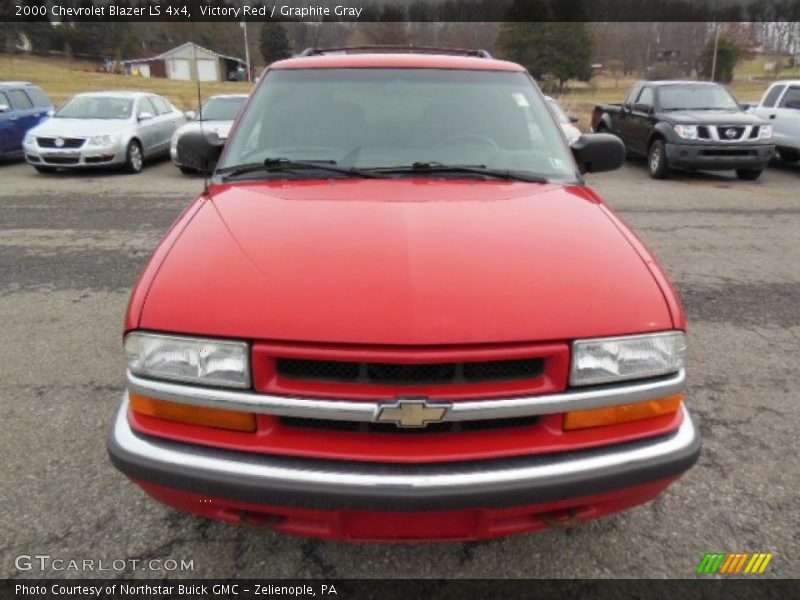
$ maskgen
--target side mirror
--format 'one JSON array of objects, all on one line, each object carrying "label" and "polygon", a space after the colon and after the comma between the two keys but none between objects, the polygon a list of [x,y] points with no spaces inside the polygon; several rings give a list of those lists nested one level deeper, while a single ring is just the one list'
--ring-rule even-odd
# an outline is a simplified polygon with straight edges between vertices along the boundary
[{"label": "side mirror", "polygon": [[579,122],[579,118],[573,115],[569,115],[568,117],[570,122],[574,124]]},{"label": "side mirror", "polygon": [[183,133],[177,141],[177,153],[180,163],[200,172],[209,173],[213,172],[224,147],[224,142],[215,131],[206,131],[194,130]]},{"label": "side mirror", "polygon": [[607,171],[618,169],[623,165],[625,156],[625,148],[623,142],[616,136],[605,133],[597,133],[593,134],[583,134],[570,146],[581,173],[588,173]]},{"label": "side mirror", "polygon": [[8,112],[11,110],[9,105],[7,104],[0,104],[0,113],[3,113]]},{"label": "side mirror", "polygon": [[148,112],[140,112],[138,116],[138,120],[141,121],[149,120],[153,118],[154,116],[152,113]]},{"label": "side mirror", "polygon": [[195,120],[197,115],[195,111],[186,111],[184,114],[187,120]]}]

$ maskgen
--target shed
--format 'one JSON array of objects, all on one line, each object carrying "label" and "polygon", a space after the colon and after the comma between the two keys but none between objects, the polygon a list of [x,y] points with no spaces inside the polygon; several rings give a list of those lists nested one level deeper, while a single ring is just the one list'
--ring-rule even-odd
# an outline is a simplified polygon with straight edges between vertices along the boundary
[{"label": "shed", "polygon": [[149,58],[134,59],[123,61],[125,73],[146,77],[157,77],[180,80],[221,81],[230,81],[239,80],[246,71],[245,60],[216,53],[191,42],[187,42],[177,47],[153,57]]}]

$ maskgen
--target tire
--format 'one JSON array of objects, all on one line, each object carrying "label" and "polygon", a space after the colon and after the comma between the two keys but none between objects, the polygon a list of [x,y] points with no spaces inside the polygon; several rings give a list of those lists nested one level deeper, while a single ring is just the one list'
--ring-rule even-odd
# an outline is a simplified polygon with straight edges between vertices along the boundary
[{"label": "tire", "polygon": [[126,161],[125,165],[126,169],[129,173],[137,174],[142,171],[144,164],[144,159],[141,144],[136,140],[131,140],[128,144],[126,151]]},{"label": "tire", "polygon": [[655,179],[666,179],[669,175],[669,167],[665,149],[665,145],[662,139],[656,139],[650,146],[648,153],[647,163],[650,176]]},{"label": "tire", "polygon": [[199,172],[191,168],[183,166],[178,167],[181,173],[185,175],[195,175]]},{"label": "tire", "polygon": [[781,162],[789,164],[795,163],[800,161],[800,151],[789,149],[779,149],[778,152]]},{"label": "tire", "polygon": [[751,181],[757,180],[761,175],[764,169],[737,169],[736,172],[739,179]]},{"label": "tire", "polygon": [[34,165],[34,167],[39,173],[48,174],[56,172],[56,168],[52,167],[38,165]]}]

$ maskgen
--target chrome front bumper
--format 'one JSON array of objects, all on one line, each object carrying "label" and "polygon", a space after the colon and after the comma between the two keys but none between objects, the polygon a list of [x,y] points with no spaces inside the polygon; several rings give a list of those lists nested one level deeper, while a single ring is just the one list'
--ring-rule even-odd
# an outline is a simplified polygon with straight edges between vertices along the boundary
[{"label": "chrome front bumper", "polygon": [[683,422],[677,430],[668,435],[592,449],[506,459],[414,465],[307,459],[224,450],[176,442],[138,434],[131,429],[127,417],[129,405],[125,396],[108,440],[108,450],[114,464],[130,478],[219,498],[277,506],[295,506],[326,509],[363,509],[400,511],[508,507],[579,497],[620,489],[679,475],[695,464],[701,449],[700,438],[687,411],[683,408]]}]

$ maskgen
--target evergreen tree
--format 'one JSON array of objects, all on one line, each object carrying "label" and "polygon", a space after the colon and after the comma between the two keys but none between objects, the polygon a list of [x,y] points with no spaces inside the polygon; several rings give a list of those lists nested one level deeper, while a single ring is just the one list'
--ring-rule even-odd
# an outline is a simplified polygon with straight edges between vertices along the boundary
[{"label": "evergreen tree", "polygon": [[547,81],[555,81],[561,89],[569,79],[591,80],[592,38],[586,22],[582,18],[585,13],[582,0],[551,0],[547,2],[530,2],[515,0],[508,11],[508,21],[502,25],[496,44],[500,52],[505,58],[519,63],[526,67],[534,77],[547,87]]},{"label": "evergreen tree", "polygon": [[278,21],[266,21],[262,28],[260,36],[260,48],[262,56],[266,64],[289,57],[291,54],[290,46],[287,34],[286,29],[282,23]]},{"label": "evergreen tree", "polygon": [[741,48],[736,43],[729,39],[721,36],[718,41],[717,48],[716,66],[713,65],[714,59],[714,47],[715,43],[713,35],[707,43],[700,58],[701,68],[701,75],[709,80],[714,70],[714,81],[725,83],[729,83],[732,81],[735,67],[741,55]]}]

